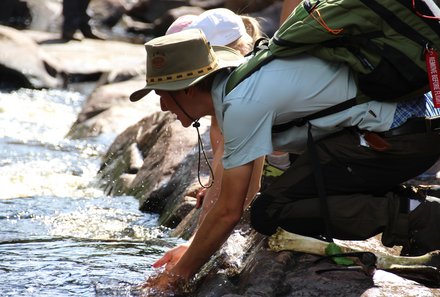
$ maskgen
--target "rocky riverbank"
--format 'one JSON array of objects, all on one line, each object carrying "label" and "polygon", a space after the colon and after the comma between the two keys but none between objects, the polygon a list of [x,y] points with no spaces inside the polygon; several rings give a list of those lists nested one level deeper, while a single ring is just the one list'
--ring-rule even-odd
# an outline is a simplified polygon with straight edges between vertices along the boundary
[{"label": "rocky riverbank", "polygon": [[[0,58],[0,76],[17,87],[40,88],[72,88],[75,82],[91,82],[93,87],[83,108],[67,137],[86,139],[90,137],[109,135],[115,139],[103,158],[98,176],[99,182],[108,195],[132,195],[139,199],[139,206],[143,211],[159,213],[161,224],[171,229],[173,236],[189,239],[195,228],[199,212],[194,209],[197,186],[197,135],[194,129],[183,129],[171,114],[161,112],[155,93],[148,94],[149,98],[133,103],[128,100],[129,93],[144,85],[145,52],[142,45],[118,41],[83,40],[57,43],[58,33],[16,30],[9,27],[0,27],[0,45],[4,54]],[[371,277],[360,271],[335,271],[319,274],[317,270],[338,267],[329,260],[316,263],[317,256],[289,251],[275,252],[268,249],[267,239],[251,230],[245,216],[223,248],[206,266],[194,283],[192,296],[395,296],[440,296],[438,272],[428,275],[417,275],[417,281],[400,276],[395,273],[379,270]],[[367,241],[348,243],[361,249],[392,254],[397,254],[398,250],[383,248],[376,237]],[[209,121],[203,121],[201,131],[205,144],[209,144],[207,132]],[[208,179],[208,169],[202,166],[201,171],[203,181]],[[435,187],[426,181],[425,190],[435,191]]]}]

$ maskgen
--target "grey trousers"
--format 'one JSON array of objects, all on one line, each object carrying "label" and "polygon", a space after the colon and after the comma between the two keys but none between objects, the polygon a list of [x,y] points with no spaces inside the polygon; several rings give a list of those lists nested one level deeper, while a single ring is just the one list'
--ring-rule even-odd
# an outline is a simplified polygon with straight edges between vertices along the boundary
[{"label": "grey trousers", "polygon": [[[387,151],[379,151],[360,145],[359,135],[354,129],[347,129],[316,142],[316,148],[323,173],[324,185],[327,196],[328,211],[332,236],[337,239],[348,240],[363,240],[383,232],[382,239],[385,246],[404,245],[408,239],[408,214],[400,211],[400,198],[391,192],[398,185],[424,172],[436,162],[440,155],[440,135],[432,133],[416,134],[390,137],[385,139],[391,146]],[[307,150],[304,154],[300,155],[288,170],[282,175],[263,193],[251,204],[251,224],[261,234],[272,235],[278,226],[291,232],[307,236],[318,237],[325,234],[326,227],[321,212],[321,207],[315,182],[314,169],[310,162],[309,154]]]}]

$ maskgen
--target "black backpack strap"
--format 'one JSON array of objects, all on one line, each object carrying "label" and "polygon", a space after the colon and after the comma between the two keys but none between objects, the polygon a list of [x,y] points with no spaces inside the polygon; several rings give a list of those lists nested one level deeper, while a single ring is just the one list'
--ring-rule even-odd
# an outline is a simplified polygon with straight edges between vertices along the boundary
[{"label": "black backpack strap", "polygon": [[283,132],[294,127],[299,127],[304,125],[308,122],[312,120],[336,113],[345,110],[354,106],[357,104],[356,97],[327,108],[325,109],[309,115],[302,118],[295,119],[286,123],[276,125],[272,127],[272,133],[278,133]]},{"label": "black backpack strap", "polygon": [[[428,40],[423,36],[416,30],[406,23],[401,20],[388,9],[382,5],[381,5],[380,1],[370,0],[360,0],[364,5],[368,7],[377,14],[385,21],[396,31],[417,43],[423,48],[428,45],[433,43],[429,40]],[[406,2],[410,3],[410,1],[401,1],[402,3]]]},{"label": "black backpack strap", "polygon": [[320,206],[321,216],[323,220],[325,227],[325,239],[330,242],[333,242],[333,237],[332,226],[329,211],[327,199],[327,194],[326,194],[324,177],[322,167],[319,158],[314,140],[311,131],[312,125],[308,122],[308,131],[307,146],[309,153],[309,160],[312,165],[315,179],[315,184],[318,194],[320,202]]}]

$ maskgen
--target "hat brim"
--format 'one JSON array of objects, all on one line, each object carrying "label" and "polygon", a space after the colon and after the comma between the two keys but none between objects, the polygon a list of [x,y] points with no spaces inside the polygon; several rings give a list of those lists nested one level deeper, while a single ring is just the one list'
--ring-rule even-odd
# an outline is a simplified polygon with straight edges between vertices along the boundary
[{"label": "hat brim", "polygon": [[175,91],[184,89],[197,83],[203,79],[207,76],[212,74],[222,69],[232,67],[237,67],[243,62],[244,58],[239,52],[228,47],[220,46],[212,46],[213,49],[218,59],[218,67],[214,70],[204,75],[198,77],[186,79],[170,82],[147,85],[143,88],[132,93],[129,98],[133,102],[137,101],[141,99],[145,96],[152,90],[156,90]]}]

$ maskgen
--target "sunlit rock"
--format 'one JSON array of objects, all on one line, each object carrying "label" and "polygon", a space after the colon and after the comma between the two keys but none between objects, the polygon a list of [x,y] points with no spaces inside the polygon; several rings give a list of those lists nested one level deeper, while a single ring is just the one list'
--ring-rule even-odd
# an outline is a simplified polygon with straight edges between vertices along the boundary
[{"label": "sunlit rock", "polygon": [[[198,152],[196,148],[197,140],[196,130],[183,128],[181,124],[169,113],[159,112],[145,118],[136,124],[130,127],[117,137],[103,159],[100,176],[107,193],[122,193],[132,195],[140,199],[140,209],[151,212],[164,213],[166,209],[178,209],[188,192],[188,188],[197,181],[197,168]],[[133,166],[133,143],[143,157],[143,165],[139,168]],[[206,180],[207,170],[202,159],[201,176]],[[125,185],[119,181],[121,176],[130,181],[130,185]],[[202,121],[201,133],[206,132],[207,121]],[[126,174],[132,174],[134,178],[127,178]],[[208,143],[207,136],[203,140]]]},{"label": "sunlit rock", "polygon": [[4,84],[16,87],[39,88],[54,88],[62,85],[61,79],[56,79],[58,72],[54,64],[50,64],[45,60],[44,55],[40,47],[28,36],[22,32],[10,27],[0,26],[0,46],[1,50],[0,57],[0,81]]},{"label": "sunlit rock", "polygon": [[[68,134],[69,138],[82,138],[104,134],[116,134],[120,133],[130,126],[133,125],[146,116],[160,110],[158,98],[154,98],[141,100],[135,103],[129,101],[128,96],[135,90],[142,87],[145,84],[143,79],[139,80],[131,80],[110,84],[100,86],[91,93]],[[150,96],[155,97],[154,92]]]},{"label": "sunlit rock", "polygon": [[29,26],[29,29],[33,30],[53,32],[60,32],[60,28],[63,20],[62,13],[62,1],[58,0],[47,0],[43,1],[39,0],[26,0],[29,7],[32,20]]}]

